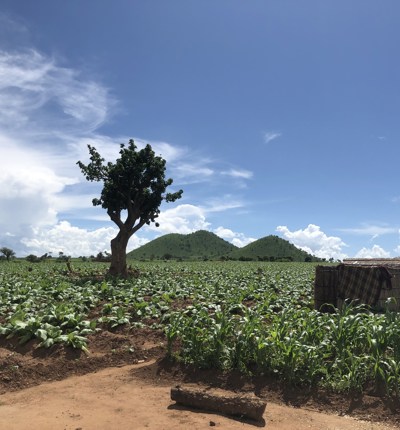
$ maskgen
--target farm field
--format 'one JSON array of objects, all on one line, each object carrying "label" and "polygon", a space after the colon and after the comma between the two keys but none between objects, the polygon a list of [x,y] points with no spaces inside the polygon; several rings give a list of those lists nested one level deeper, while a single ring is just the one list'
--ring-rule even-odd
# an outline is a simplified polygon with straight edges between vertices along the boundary
[{"label": "farm field", "polygon": [[33,264],[17,261],[0,264],[0,392],[4,393],[75,375],[82,375],[106,368],[157,360],[157,371],[153,376],[154,383],[162,377],[170,383],[182,381],[212,385],[235,390],[254,391],[262,397],[279,402],[398,424],[400,376],[400,317],[394,312],[376,314],[349,306],[327,315],[313,310],[313,288],[315,265],[311,263],[200,262],[131,262],[135,276],[128,280],[109,281],[103,277],[107,267],[97,263],[73,262],[73,272],[68,271],[64,263],[48,262]]}]

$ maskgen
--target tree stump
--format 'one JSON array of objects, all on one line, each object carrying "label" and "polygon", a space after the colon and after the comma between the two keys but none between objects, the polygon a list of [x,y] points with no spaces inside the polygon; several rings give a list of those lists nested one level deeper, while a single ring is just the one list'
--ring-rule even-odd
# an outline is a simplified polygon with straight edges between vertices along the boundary
[{"label": "tree stump", "polygon": [[265,411],[267,403],[252,394],[239,394],[222,391],[201,390],[193,388],[183,387],[178,386],[175,388],[171,388],[171,400],[174,400],[178,404],[200,409],[208,410],[234,416],[238,416],[258,421],[262,420],[263,415]]}]

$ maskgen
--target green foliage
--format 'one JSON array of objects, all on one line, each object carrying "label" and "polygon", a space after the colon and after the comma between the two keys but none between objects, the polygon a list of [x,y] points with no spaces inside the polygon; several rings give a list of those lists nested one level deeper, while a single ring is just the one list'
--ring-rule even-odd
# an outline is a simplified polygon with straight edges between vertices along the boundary
[{"label": "green foliage", "polygon": [[322,260],[297,248],[292,244],[285,240],[276,236],[268,236],[251,243],[242,248],[239,248],[208,231],[201,230],[194,233],[185,235],[181,234],[168,234],[160,237],[132,251],[128,254],[128,258],[152,260],[155,259],[164,259],[167,254],[169,259],[201,260],[214,259],[249,261],[268,261],[291,262],[317,262]]},{"label": "green foliage", "polygon": [[322,260],[311,255],[304,251],[299,249],[287,241],[274,235],[270,235],[255,241],[242,248],[239,248],[233,251],[229,254],[229,258],[244,261],[280,261],[309,262],[313,261],[316,262]]},{"label": "green foliage", "polygon": [[15,256],[15,252],[11,249],[7,247],[1,247],[0,249],[0,253],[3,254],[3,255],[6,259],[8,261]]},{"label": "green foliage", "polygon": [[139,248],[132,251],[128,254],[128,258],[137,259],[167,259],[178,258],[190,260],[198,260],[206,258],[212,259],[216,259],[223,255],[226,255],[237,248],[235,246],[224,240],[213,233],[201,230],[187,235],[173,233],[162,236],[146,244]]},{"label": "green foliage", "polygon": [[25,259],[26,259],[26,261],[33,263],[38,263],[42,261],[43,260],[39,257],[33,254],[29,254]]},{"label": "green foliage", "polygon": [[[21,343],[32,341],[39,347],[49,347],[60,342],[82,350],[90,349],[90,338],[96,331],[112,329],[122,325],[133,328],[140,326],[165,330],[167,352],[173,359],[207,368],[238,369],[242,372],[273,375],[287,384],[303,386],[320,386],[336,391],[359,392],[374,389],[377,393],[399,398],[400,393],[400,314],[390,310],[377,315],[364,307],[347,303],[340,309],[328,314],[321,313],[313,309],[313,289],[315,265],[311,263],[217,262],[187,262],[175,263],[151,262],[136,264],[140,276],[132,279],[96,280],[94,269],[102,271],[102,263],[91,264],[76,261],[83,279],[72,279],[54,262],[33,266],[20,261],[15,264],[3,264],[0,268],[0,335],[17,338]],[[82,280],[87,276],[93,280]]]}]

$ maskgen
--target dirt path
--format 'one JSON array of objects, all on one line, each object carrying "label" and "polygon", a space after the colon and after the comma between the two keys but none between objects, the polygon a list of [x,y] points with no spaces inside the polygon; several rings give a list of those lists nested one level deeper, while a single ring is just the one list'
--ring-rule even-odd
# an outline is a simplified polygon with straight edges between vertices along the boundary
[{"label": "dirt path", "polygon": [[[240,422],[223,416],[179,408],[170,399],[170,386],[161,381],[158,386],[135,375],[135,370],[142,366],[149,366],[149,362],[145,364],[106,369],[82,376],[73,377],[60,381],[46,383],[16,392],[7,393],[0,396],[0,429],[15,430],[140,430],[205,429],[213,426],[223,429],[257,429],[256,425]],[[267,430],[351,430],[391,430],[395,428],[382,424],[373,423],[306,410],[269,403],[264,416]]]}]

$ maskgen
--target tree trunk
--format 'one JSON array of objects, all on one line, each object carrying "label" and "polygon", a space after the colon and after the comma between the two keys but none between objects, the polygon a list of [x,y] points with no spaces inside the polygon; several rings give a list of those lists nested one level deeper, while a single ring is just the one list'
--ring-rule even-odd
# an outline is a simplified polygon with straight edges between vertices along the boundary
[{"label": "tree trunk", "polygon": [[111,264],[109,270],[109,274],[113,276],[127,277],[128,275],[126,260],[126,250],[129,239],[128,233],[122,230],[120,230],[116,237],[111,240]]}]

